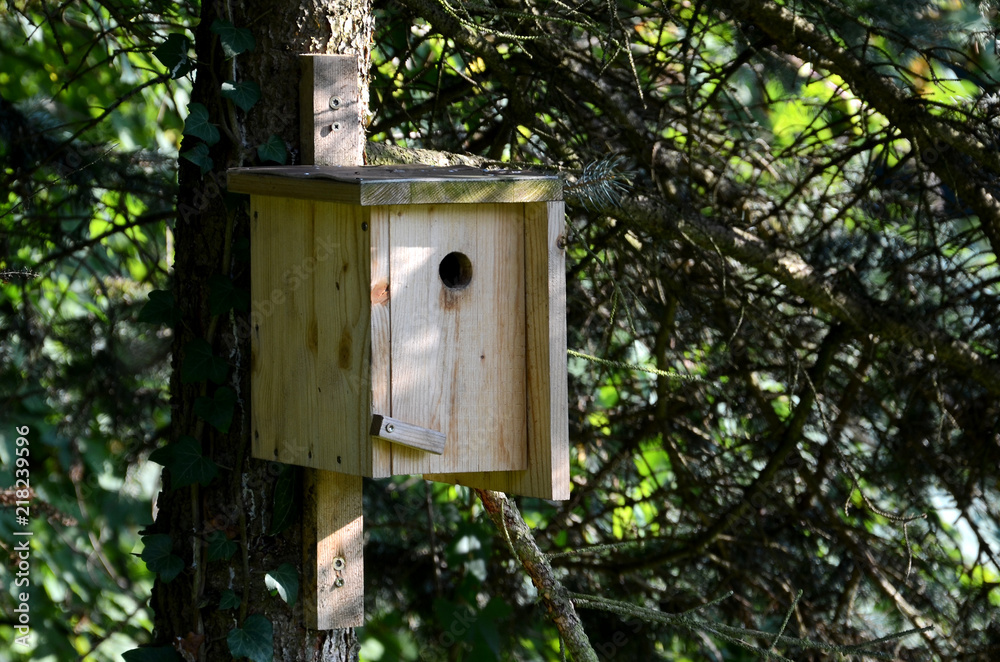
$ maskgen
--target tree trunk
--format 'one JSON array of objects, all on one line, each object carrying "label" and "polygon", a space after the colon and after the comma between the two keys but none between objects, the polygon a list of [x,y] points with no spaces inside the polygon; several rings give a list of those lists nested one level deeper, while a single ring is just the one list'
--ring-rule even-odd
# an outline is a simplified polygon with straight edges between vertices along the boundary
[{"label": "tree trunk", "polygon": [[[265,575],[285,563],[293,563],[302,579],[302,519],[275,535],[268,535],[274,523],[274,491],[282,466],[250,458],[249,409],[250,327],[245,309],[213,315],[210,306],[213,279],[230,278],[237,289],[249,291],[249,227],[246,201],[228,200],[225,195],[226,168],[259,164],[257,148],[275,134],[286,144],[289,164],[299,161],[298,90],[300,53],[361,54],[360,82],[367,103],[367,73],[373,20],[368,0],[307,0],[301,3],[258,0],[231,0],[227,3],[203,2],[195,47],[198,65],[192,101],[208,108],[210,121],[221,128],[222,139],[209,150],[214,165],[206,175],[190,160],[181,158],[173,292],[179,317],[173,344],[173,373],[171,379],[172,443],[185,434],[200,442],[203,455],[215,462],[220,471],[210,483],[172,489],[170,472],[164,473],[164,488],[157,500],[158,515],[147,533],[171,535],[173,553],[184,562],[184,571],[167,583],[158,574],[152,597],[156,643],[192,653],[187,659],[222,660],[231,659],[227,637],[251,615],[263,615],[273,626],[273,656],[293,662],[357,660],[357,644],[353,631],[310,631],[304,627],[302,597],[289,605],[266,588]],[[225,360],[229,370],[221,385],[208,380],[185,382],[182,374],[192,341],[207,340],[216,356]],[[196,414],[198,397],[212,398],[227,385],[237,393],[229,431],[224,433]],[[217,19],[250,30],[256,42],[254,49],[227,60],[218,35],[210,29]],[[261,99],[246,113],[220,94],[224,81],[257,82]],[[208,540],[220,541],[219,531],[239,547],[229,559],[209,559]],[[219,601],[228,589],[242,600],[238,607],[222,610]],[[201,142],[186,135],[182,154]],[[296,490],[301,490],[301,471],[294,471]]]}]

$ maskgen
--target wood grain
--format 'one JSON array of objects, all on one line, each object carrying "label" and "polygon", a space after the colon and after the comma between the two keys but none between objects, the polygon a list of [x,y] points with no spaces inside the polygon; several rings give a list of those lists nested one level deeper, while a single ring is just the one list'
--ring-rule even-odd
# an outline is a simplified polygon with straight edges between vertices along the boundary
[{"label": "wood grain", "polygon": [[306,471],[303,531],[303,607],[307,628],[324,630],[356,627],[364,624],[364,593],[362,483],[362,477],[323,471]]},{"label": "wood grain", "polygon": [[[361,163],[363,159],[365,137],[362,121],[362,109],[358,79],[359,64],[357,55],[300,55],[300,138],[303,163],[322,165],[328,164]],[[331,106],[331,97],[337,97],[336,109]]]},{"label": "wood grain", "polygon": [[564,207],[561,201],[525,205],[525,293],[528,453],[528,470],[506,472],[426,475],[428,479],[528,496],[560,500],[568,499],[570,491],[565,296],[565,255],[563,247]]},{"label": "wood grain", "polygon": [[[392,418],[444,433],[449,441],[441,457],[396,446],[392,448],[392,474],[443,472],[494,471],[527,468],[526,404],[523,272],[524,258],[522,205],[421,205],[393,207],[390,223],[391,330]],[[472,279],[462,290],[445,287],[438,270],[442,259],[451,252],[463,253],[471,261]]]},{"label": "wood grain", "polygon": [[252,394],[253,450],[255,457],[356,475],[372,474],[372,445],[368,431],[371,413],[370,246],[367,209],[353,206],[253,195],[251,236],[252,256]]},{"label": "wood grain", "polygon": [[376,414],[372,416],[371,435],[394,444],[427,452],[438,455],[443,453],[446,441],[445,435],[437,431],[413,425],[403,421],[386,416]]}]

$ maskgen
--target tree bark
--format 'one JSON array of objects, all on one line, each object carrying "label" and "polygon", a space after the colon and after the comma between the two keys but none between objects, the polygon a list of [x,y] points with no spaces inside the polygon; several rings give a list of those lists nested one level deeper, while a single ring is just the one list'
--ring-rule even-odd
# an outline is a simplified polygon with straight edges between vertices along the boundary
[{"label": "tree bark", "polygon": [[[259,164],[256,148],[275,134],[284,142],[292,164],[300,155],[298,117],[298,54],[361,54],[359,77],[365,103],[373,21],[369,0],[306,0],[302,3],[253,0],[202,3],[195,45],[198,65],[191,101],[207,107],[210,121],[221,128],[222,140],[210,148],[213,170],[203,175],[199,167],[184,158],[180,160],[173,295],[179,316],[174,335],[171,386],[172,442],[187,434],[200,442],[203,455],[217,463],[220,472],[209,484],[171,489],[169,472],[165,472],[163,490],[157,498],[157,517],[147,533],[169,534],[173,541],[173,553],[184,561],[184,570],[169,583],[157,576],[152,599],[156,644],[175,646],[189,660],[231,659],[226,637],[252,614],[262,614],[273,624],[273,654],[277,659],[300,662],[357,660],[358,648],[354,631],[309,631],[303,625],[302,597],[289,606],[265,587],[265,574],[291,562],[302,580],[302,521],[297,521],[278,535],[271,535],[275,484],[280,465],[250,458],[249,410],[250,328],[246,310],[213,315],[209,306],[212,277],[230,277],[238,289],[249,290],[249,263],[245,243],[250,234],[246,202],[226,200],[226,168]],[[224,384],[203,381],[184,383],[181,373],[191,340],[207,339],[215,355],[230,364]],[[224,385],[236,391],[236,402],[229,432],[221,432],[194,413],[198,397],[212,398]],[[227,60],[212,25],[219,19],[250,30],[256,41],[254,49]],[[246,113],[220,94],[224,81],[257,82],[261,99]],[[229,560],[208,560],[206,540],[219,530],[239,548]],[[242,600],[238,608],[220,609],[220,596],[230,589]],[[185,153],[200,141],[186,136],[180,152]]]}]

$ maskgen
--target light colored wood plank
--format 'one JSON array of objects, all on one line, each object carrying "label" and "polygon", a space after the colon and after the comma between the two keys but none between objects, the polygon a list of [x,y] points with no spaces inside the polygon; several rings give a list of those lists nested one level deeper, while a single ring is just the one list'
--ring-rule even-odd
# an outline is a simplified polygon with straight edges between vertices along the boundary
[{"label": "light colored wood plank", "polygon": [[305,513],[303,529],[303,608],[307,627],[318,630],[339,629],[364,625],[364,595],[362,477],[315,470],[306,472],[305,501]]},{"label": "light colored wood plank", "polygon": [[363,162],[365,135],[362,121],[363,109],[360,101],[359,68],[358,55],[300,55],[300,138],[303,163],[320,165],[349,164],[359,164]]},{"label": "light colored wood plank", "polygon": [[[315,441],[319,435],[315,412],[319,404],[316,388],[316,348],[306,340],[316,332],[314,289],[311,276],[303,273],[304,260],[313,257],[314,243],[312,224],[313,202],[255,196],[251,200],[251,330],[251,406],[253,456],[259,459],[297,464],[309,464]],[[298,218],[296,223],[281,223],[282,218]],[[285,273],[294,276],[286,280]]]},{"label": "light colored wood plank", "polygon": [[401,166],[283,166],[258,168],[235,168],[228,171],[229,190],[238,193],[273,195],[359,204],[365,206],[413,204],[429,204],[516,203],[562,199],[562,184],[558,177],[526,171],[489,171],[463,166],[449,167]]},{"label": "light colored wood plank", "polygon": [[526,349],[528,432],[528,470],[507,472],[427,475],[428,479],[501,491],[513,494],[559,500],[568,499],[570,491],[565,296],[565,252],[563,247],[564,207],[561,201],[525,205]]},{"label": "light colored wood plank", "polygon": [[[510,470],[527,467],[524,352],[523,223],[520,205],[417,205],[391,208],[391,249],[392,405],[389,416],[444,433],[449,442],[440,457],[394,445],[392,452],[393,474]],[[446,288],[438,271],[442,260],[450,252],[460,252],[470,259],[472,279],[464,289]]]},{"label": "light colored wood plank", "polygon": [[[390,312],[391,302],[389,262],[389,209],[385,207],[371,207],[370,212],[371,256],[371,335],[372,339],[371,362],[371,384],[372,412],[389,412],[391,408],[391,324]],[[372,440],[372,477],[378,478],[391,476],[391,445],[387,441],[376,438]]]},{"label": "light colored wood plank", "polygon": [[317,444],[311,467],[357,475],[371,475],[372,447],[369,432],[371,410],[371,385],[370,220],[367,208],[316,201],[314,222],[316,242],[329,245],[330,255],[314,272],[317,356],[316,382],[320,395],[319,405],[313,415],[319,418],[322,445]]},{"label": "light colored wood plank", "polygon": [[253,358],[251,383],[254,457],[358,475],[371,475],[372,452],[369,431],[371,408],[370,252],[367,209],[353,206],[291,199],[252,196],[252,306],[251,319]]},{"label": "light colored wood plank", "polygon": [[374,436],[394,444],[424,451],[438,455],[443,453],[445,446],[445,435],[437,431],[417,426],[386,416],[375,414],[372,419],[371,434]]}]

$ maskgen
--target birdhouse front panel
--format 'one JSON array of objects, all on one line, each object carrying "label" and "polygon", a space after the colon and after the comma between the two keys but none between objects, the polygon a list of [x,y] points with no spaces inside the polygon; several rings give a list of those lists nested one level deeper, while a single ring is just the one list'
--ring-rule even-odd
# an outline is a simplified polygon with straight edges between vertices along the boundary
[{"label": "birdhouse front panel", "polygon": [[519,470],[527,467],[523,222],[523,205],[457,205],[414,205],[391,207],[389,226],[390,299],[391,349],[391,417],[443,433],[448,441],[441,456],[399,446],[392,447],[392,474]]},{"label": "birdhouse front panel", "polygon": [[283,167],[230,170],[230,191],[251,194],[252,294],[252,430],[254,457],[357,475],[380,476],[422,473],[432,478],[548,498],[566,498],[569,486],[561,184],[557,178],[517,173],[491,173],[469,168],[390,168]]}]

